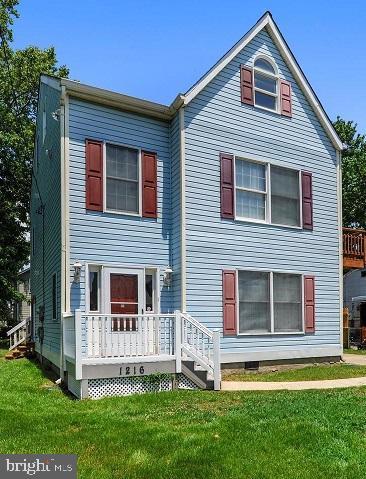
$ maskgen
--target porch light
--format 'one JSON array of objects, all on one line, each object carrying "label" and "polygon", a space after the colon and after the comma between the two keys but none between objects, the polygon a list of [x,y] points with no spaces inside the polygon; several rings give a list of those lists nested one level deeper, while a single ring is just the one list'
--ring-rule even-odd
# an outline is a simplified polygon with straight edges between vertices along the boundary
[{"label": "porch light", "polygon": [[172,275],[173,271],[171,267],[169,265],[165,270],[163,276],[163,281],[164,285],[169,287],[171,285],[172,279]]},{"label": "porch light", "polygon": [[76,283],[80,283],[80,279],[81,273],[82,264],[78,261],[76,261],[73,266],[74,268],[74,282]]}]

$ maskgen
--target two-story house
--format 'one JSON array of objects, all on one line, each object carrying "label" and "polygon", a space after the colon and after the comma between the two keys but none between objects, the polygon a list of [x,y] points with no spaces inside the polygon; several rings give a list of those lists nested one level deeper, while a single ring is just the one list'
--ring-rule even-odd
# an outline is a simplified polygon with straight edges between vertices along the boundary
[{"label": "two-story house", "polygon": [[[96,397],[151,389],[153,382],[145,378],[153,373],[174,374],[177,387],[220,387],[220,368],[234,364],[310,358],[341,357],[341,264],[340,232],[341,220],[340,155],[342,146],[325,111],[268,11],[187,93],[178,95],[170,107],[64,79],[41,76],[32,203],[32,239],[31,276],[34,337],[38,354],[52,363],[77,397]],[[168,376],[161,375],[160,388],[173,387]]]}]

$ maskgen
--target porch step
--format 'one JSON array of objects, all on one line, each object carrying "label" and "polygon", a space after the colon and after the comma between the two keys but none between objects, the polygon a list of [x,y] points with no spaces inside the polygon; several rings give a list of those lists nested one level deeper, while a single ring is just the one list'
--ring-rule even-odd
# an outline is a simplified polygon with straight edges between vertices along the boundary
[{"label": "porch step", "polygon": [[10,360],[22,358],[26,357],[27,358],[32,358],[34,354],[34,342],[27,342],[27,343],[20,345],[5,355],[5,360]]},{"label": "porch step", "polygon": [[214,381],[209,378],[207,371],[197,367],[194,361],[188,360],[183,360],[182,363],[182,372],[190,379],[199,387],[202,389],[214,390]]}]

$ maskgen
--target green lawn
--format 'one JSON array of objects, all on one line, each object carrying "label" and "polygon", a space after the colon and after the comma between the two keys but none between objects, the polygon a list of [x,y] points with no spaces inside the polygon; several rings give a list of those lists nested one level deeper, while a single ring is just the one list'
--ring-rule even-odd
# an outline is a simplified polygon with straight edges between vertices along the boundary
[{"label": "green lawn", "polygon": [[365,349],[359,350],[353,349],[349,348],[351,349],[344,349],[344,354],[351,354],[366,355],[366,351]]},{"label": "green lawn", "polygon": [[366,388],[328,391],[274,392],[253,393],[186,391],[90,401],[74,401],[45,379],[38,368],[26,359],[8,362],[0,359],[0,453],[76,453],[79,458],[79,478],[88,479],[278,479],[320,479],[366,478],[366,423],[363,416],[366,406]]},{"label": "green lawn", "polygon": [[287,381],[307,381],[316,380],[339,379],[345,378],[366,376],[366,366],[362,366],[345,364],[334,364],[332,365],[321,364],[317,365],[312,365],[297,369],[271,372],[245,373],[235,373],[225,376],[224,380],[233,381]]}]

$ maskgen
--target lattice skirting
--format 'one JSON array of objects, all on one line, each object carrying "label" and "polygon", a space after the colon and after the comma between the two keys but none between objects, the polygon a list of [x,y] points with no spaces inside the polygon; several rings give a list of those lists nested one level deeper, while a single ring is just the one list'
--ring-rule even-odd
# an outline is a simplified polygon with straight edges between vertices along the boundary
[{"label": "lattice skirting", "polygon": [[[152,392],[169,391],[173,389],[174,385],[173,378],[163,378],[158,381],[151,381],[147,375],[143,377],[132,377],[128,378],[124,377],[109,378],[91,379],[88,380],[88,394],[91,399],[98,399],[103,397],[118,396],[122,396],[134,394],[140,394],[148,392]],[[183,374],[176,374],[176,384],[179,389],[200,389],[192,381]]]}]

